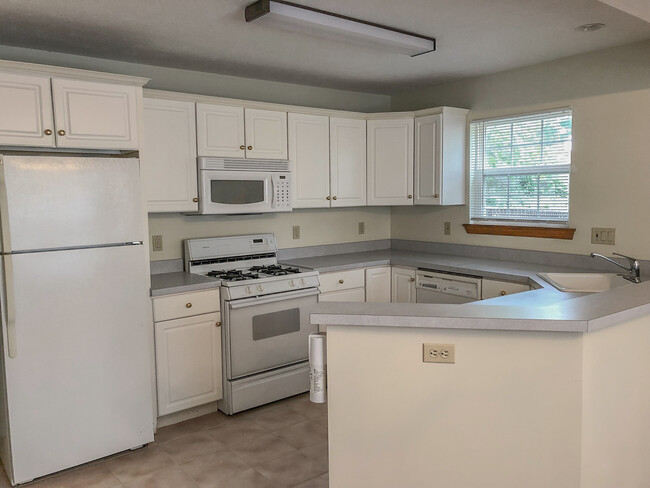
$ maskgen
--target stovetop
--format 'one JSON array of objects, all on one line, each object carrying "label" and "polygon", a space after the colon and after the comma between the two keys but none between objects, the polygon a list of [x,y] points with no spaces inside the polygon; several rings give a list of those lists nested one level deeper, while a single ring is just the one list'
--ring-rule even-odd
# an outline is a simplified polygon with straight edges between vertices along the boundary
[{"label": "stovetop", "polygon": [[270,265],[252,266],[245,269],[223,270],[216,269],[208,272],[206,276],[212,277],[229,282],[236,282],[270,277],[287,276],[301,273],[303,271],[296,267],[291,267],[275,264]]}]

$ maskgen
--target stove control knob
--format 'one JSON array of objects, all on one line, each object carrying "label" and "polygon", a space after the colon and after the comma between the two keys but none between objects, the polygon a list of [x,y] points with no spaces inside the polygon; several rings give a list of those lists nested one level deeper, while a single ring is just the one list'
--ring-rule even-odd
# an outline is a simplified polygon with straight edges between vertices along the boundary
[{"label": "stove control knob", "polygon": [[251,294],[252,292],[251,288],[250,287],[246,287],[245,291],[246,291],[247,294]]},{"label": "stove control knob", "polygon": [[294,280],[290,280],[289,284],[291,287],[295,287],[296,285],[296,284]]},{"label": "stove control knob", "polygon": [[300,282],[302,286],[303,284],[303,287],[306,283],[303,277],[302,279],[301,277]]},{"label": "stove control knob", "polygon": [[263,287],[260,285],[258,285],[257,288],[257,290],[261,292],[263,291]]}]

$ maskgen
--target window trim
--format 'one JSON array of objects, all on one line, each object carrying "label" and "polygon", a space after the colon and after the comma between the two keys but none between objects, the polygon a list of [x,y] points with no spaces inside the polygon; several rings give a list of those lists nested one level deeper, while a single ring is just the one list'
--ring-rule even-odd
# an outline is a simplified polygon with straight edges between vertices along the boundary
[{"label": "window trim", "polygon": [[[558,221],[540,219],[536,220],[518,220],[478,218],[472,218],[472,208],[471,204],[473,191],[472,176],[473,170],[471,153],[472,139],[472,124],[502,120],[540,116],[546,114],[569,112],[573,121],[573,106],[562,106],[535,111],[516,114],[502,115],[493,117],[470,120],[468,126],[468,145],[470,149],[468,153],[468,169],[470,197],[468,204],[469,224],[463,224],[468,233],[477,233],[499,235],[528,236],[533,237],[548,237],[556,233],[545,229],[565,229],[572,232],[556,234],[564,236],[556,238],[572,239],[575,229],[569,228],[570,218],[570,189],[569,193],[569,206],[566,220]],[[568,164],[555,166],[559,169],[565,169],[570,178],[573,163],[572,158]],[[511,174],[504,170],[493,170],[500,173]],[[571,130],[571,139],[573,142],[573,124]],[[549,166],[543,172],[552,170]],[[530,234],[541,234],[534,236]],[[528,231],[522,230],[525,227]],[[538,170],[535,174],[539,174]]]}]

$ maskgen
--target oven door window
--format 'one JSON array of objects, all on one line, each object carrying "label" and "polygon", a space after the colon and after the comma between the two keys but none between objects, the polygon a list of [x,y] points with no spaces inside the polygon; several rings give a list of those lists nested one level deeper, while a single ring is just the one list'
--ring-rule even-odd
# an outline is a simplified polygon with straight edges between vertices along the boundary
[{"label": "oven door window", "polygon": [[275,337],[300,331],[300,311],[297,307],[292,309],[258,315],[252,318],[252,333],[254,341],[267,339],[271,337]]},{"label": "oven door window", "polygon": [[210,195],[212,203],[225,204],[237,204],[235,205],[260,203],[264,202],[266,194],[265,189],[265,180],[222,180],[214,179],[210,181],[211,187]]}]

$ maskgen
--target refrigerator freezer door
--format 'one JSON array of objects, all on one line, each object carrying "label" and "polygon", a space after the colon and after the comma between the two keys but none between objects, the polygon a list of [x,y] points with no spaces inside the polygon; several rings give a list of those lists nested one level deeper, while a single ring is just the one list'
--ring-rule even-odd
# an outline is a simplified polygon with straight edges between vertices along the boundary
[{"label": "refrigerator freezer door", "polygon": [[[4,247],[4,252],[87,246],[137,241],[142,241],[144,237],[142,201],[140,196],[139,163],[137,159],[125,158],[23,156],[2,156],[2,170],[0,174],[0,189],[2,200],[7,206],[2,223]],[[8,250],[7,236],[12,241]]]},{"label": "refrigerator freezer door", "polygon": [[13,280],[16,326],[16,358],[9,358],[5,344],[6,388],[14,482],[19,483],[153,441],[153,417],[147,315],[149,300],[146,284],[146,264],[143,245],[13,255]]}]

